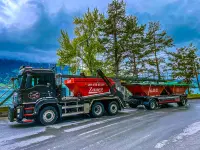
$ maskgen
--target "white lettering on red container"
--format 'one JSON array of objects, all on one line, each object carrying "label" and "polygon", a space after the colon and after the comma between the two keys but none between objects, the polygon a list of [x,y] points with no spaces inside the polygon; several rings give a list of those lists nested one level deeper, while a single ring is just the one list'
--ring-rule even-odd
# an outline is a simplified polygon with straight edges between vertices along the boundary
[{"label": "white lettering on red container", "polygon": [[152,93],[157,93],[158,92],[158,88],[150,88],[149,92]]},{"label": "white lettering on red container", "polygon": [[102,87],[108,86],[104,83],[90,83],[88,84],[89,88],[89,94],[94,94],[103,93],[104,92],[104,88]]},{"label": "white lettering on red container", "polygon": [[103,88],[98,88],[90,87],[89,90],[89,94],[92,94],[103,93]]}]

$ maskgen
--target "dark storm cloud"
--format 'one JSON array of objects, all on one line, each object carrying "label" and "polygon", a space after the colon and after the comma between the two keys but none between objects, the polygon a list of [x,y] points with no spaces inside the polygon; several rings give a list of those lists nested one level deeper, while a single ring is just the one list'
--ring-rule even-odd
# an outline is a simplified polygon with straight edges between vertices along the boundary
[{"label": "dark storm cloud", "polygon": [[[71,38],[74,36],[73,31],[73,18],[76,16],[80,16],[88,7],[93,8],[97,6],[101,12],[105,12],[107,5],[111,0],[105,0],[101,1],[95,0],[89,0],[85,1],[79,0],[70,1],[62,0],[52,1],[54,0],[27,0],[21,1],[17,0],[13,1],[6,0],[0,2],[0,57],[21,59],[33,61],[56,61],[56,51],[59,47],[58,38],[59,38],[61,29],[67,30]],[[199,13],[200,15],[200,1],[196,0],[164,0],[166,1],[158,0],[126,0],[127,4],[127,13],[136,15],[139,19],[139,23],[146,23],[150,21],[160,21],[163,29],[164,29],[174,38],[175,44],[180,46],[184,43],[193,42],[199,46],[199,40],[200,36],[199,32],[200,20]]]}]

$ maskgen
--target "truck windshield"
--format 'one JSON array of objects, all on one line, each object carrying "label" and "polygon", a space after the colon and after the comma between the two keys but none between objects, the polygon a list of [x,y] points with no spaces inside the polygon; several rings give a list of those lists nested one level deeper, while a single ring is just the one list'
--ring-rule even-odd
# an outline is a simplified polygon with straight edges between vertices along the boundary
[{"label": "truck windshield", "polygon": [[25,89],[26,79],[27,76],[25,75],[19,75],[15,85],[16,87],[21,89]]}]

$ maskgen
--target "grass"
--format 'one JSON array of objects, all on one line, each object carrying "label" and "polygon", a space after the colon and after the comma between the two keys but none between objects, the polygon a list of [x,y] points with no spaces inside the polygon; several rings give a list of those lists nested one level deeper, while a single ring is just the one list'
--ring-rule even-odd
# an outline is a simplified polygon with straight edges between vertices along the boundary
[{"label": "grass", "polygon": [[188,98],[193,99],[199,99],[200,98],[200,94],[188,94]]},{"label": "grass", "polygon": [[0,113],[4,112],[8,112],[8,107],[0,107]]}]

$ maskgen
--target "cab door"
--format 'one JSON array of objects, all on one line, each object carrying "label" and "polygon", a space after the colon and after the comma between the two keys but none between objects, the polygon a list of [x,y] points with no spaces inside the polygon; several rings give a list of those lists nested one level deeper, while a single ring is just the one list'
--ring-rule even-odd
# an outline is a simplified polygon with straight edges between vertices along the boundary
[{"label": "cab door", "polygon": [[37,74],[33,73],[35,74],[28,74],[27,76],[26,87],[23,93],[23,101],[26,102],[35,102],[39,99],[45,97],[55,97],[55,86],[54,75],[51,73],[41,74]]}]

